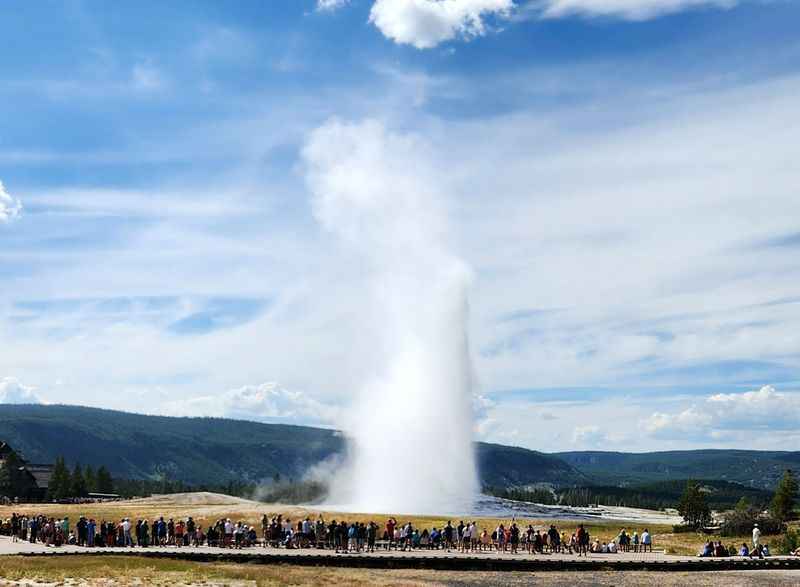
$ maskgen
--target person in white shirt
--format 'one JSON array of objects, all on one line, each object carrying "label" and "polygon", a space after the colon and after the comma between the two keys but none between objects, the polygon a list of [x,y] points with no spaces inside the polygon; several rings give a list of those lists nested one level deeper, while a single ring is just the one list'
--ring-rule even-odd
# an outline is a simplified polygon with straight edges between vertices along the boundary
[{"label": "person in white shirt", "polygon": [[759,545],[761,533],[758,527],[758,524],[755,524],[752,533],[752,540],[754,549],[757,549]]},{"label": "person in white shirt", "polygon": [[130,532],[131,526],[129,519],[125,518],[122,523],[124,546],[133,546],[132,540]]},{"label": "person in white shirt", "polygon": [[645,529],[641,536],[642,552],[647,552],[648,550],[652,553],[652,538],[648,530],[649,529]]}]

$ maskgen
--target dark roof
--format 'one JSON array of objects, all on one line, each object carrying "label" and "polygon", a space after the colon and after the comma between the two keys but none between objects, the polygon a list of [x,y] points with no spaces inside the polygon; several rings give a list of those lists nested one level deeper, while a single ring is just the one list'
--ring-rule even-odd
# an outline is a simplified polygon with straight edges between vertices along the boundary
[{"label": "dark roof", "polygon": [[23,466],[32,476],[40,489],[47,489],[54,469],[53,465],[47,464],[35,464],[29,463]]},{"label": "dark roof", "polygon": [[11,452],[12,452],[12,450],[10,446],[7,442],[3,441],[0,441],[0,457],[5,456]]}]

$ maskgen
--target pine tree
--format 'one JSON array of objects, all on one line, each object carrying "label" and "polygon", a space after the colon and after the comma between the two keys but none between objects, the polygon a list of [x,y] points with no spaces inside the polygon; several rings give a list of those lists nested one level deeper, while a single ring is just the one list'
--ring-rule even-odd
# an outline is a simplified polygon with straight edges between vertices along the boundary
[{"label": "pine tree", "polygon": [[69,473],[66,467],[65,462],[63,457],[57,457],[55,461],[53,472],[49,483],[48,490],[51,499],[58,500],[66,498],[70,492],[70,486],[71,482]]},{"label": "pine tree", "polygon": [[771,504],[770,510],[771,516],[782,522],[791,519],[797,498],[798,490],[798,482],[791,470],[787,470],[784,475],[777,488]]},{"label": "pine tree", "polygon": [[75,497],[84,497],[87,492],[85,479],[80,464],[76,463],[71,476],[70,496]]},{"label": "pine tree", "polygon": [[706,502],[705,497],[698,483],[690,480],[687,485],[677,507],[679,513],[687,524],[696,529],[707,525],[711,518],[710,508]]},{"label": "pine tree", "polygon": [[96,475],[96,491],[100,493],[114,493],[114,484],[111,475],[105,466],[100,466]]},{"label": "pine tree", "polygon": [[94,470],[91,465],[87,465],[84,471],[84,475],[86,488],[87,492],[91,493],[97,491],[97,478]]},{"label": "pine tree", "polygon": [[15,451],[10,450],[0,467],[0,495],[5,495],[12,497],[25,488],[20,487],[20,477],[19,468],[23,461]]}]

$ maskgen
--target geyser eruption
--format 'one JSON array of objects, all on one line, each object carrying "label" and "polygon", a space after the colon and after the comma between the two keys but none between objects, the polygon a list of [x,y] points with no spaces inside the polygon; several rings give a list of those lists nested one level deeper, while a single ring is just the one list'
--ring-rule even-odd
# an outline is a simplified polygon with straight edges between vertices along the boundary
[{"label": "geyser eruption", "polygon": [[411,136],[390,133],[375,120],[352,125],[333,120],[313,132],[303,152],[308,184],[314,196],[314,213],[321,224],[348,245],[356,262],[362,263],[371,281],[360,304],[364,315],[363,334],[369,338],[370,355],[365,357],[365,378],[344,428],[351,440],[351,463],[334,483],[331,501],[370,512],[431,513],[467,511],[478,489],[472,441],[472,371],[467,334],[469,268],[451,252],[448,242],[446,209],[440,182],[428,165],[430,156],[423,141]]}]

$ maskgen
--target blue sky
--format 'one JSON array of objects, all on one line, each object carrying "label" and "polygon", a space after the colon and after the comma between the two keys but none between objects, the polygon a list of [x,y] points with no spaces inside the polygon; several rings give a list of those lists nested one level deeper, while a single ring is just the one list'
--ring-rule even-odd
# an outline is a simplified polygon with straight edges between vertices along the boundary
[{"label": "blue sky", "polygon": [[424,167],[446,207],[448,244],[472,270],[469,335],[475,364],[477,431],[482,438],[548,450],[576,448],[638,449],[707,446],[785,446],[800,440],[800,124],[800,4],[794,1],[614,0],[297,0],[262,2],[4,2],[0,71],[0,398],[77,403],[154,413],[250,416],[266,420],[341,425],[342,411],[363,379],[367,339],[362,297],[370,273],[315,220],[305,150],[314,131],[337,121],[358,134],[369,120],[391,137],[418,145],[409,153],[388,139],[381,156],[410,174]]}]

